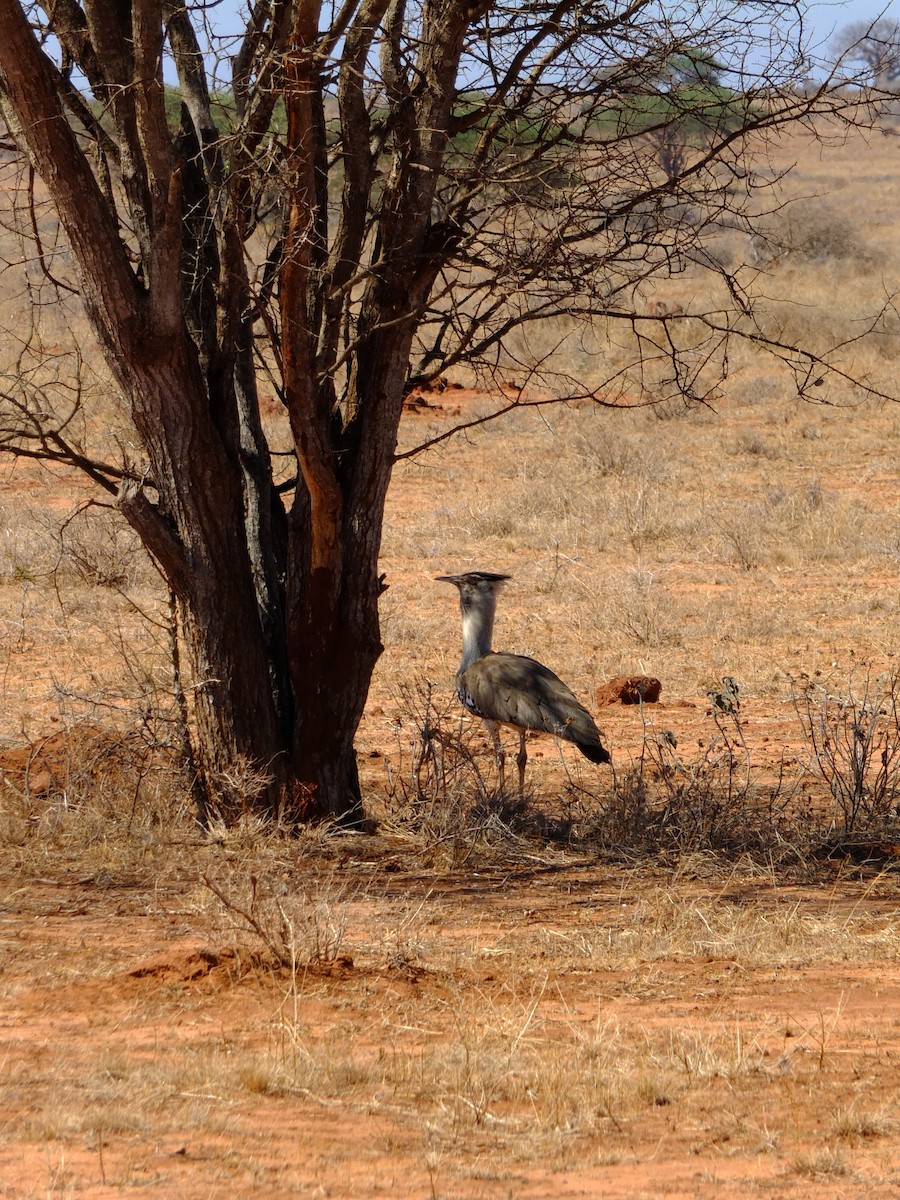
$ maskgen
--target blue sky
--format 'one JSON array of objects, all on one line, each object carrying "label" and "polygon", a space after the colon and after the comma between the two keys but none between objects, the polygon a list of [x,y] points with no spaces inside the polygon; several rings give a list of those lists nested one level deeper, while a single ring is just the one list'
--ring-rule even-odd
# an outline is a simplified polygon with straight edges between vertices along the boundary
[{"label": "blue sky", "polygon": [[[828,40],[833,32],[852,22],[859,20],[874,20],[885,10],[888,16],[900,19],[900,0],[889,4],[882,0],[818,0],[809,3],[809,15],[817,41]],[[234,32],[241,26],[235,15],[246,10],[247,4],[237,0],[221,0],[220,4],[210,9],[210,15],[222,33]]]},{"label": "blue sky", "polygon": [[[886,10],[888,15],[896,17],[900,14],[900,0],[889,4],[882,0],[817,0],[809,3],[809,10],[814,29],[819,38],[827,38],[835,30],[857,20],[873,20]],[[210,14],[218,27],[224,32],[234,31],[240,26],[234,14],[244,11],[247,5],[239,0],[223,0],[220,4],[210,9]]]},{"label": "blue sky", "polygon": [[[873,21],[883,14],[893,19],[900,20],[900,0],[892,0],[891,4],[883,0],[808,0],[807,27],[810,32],[813,52],[819,57],[827,56],[829,45],[834,34],[845,26],[862,20]],[[219,0],[218,4],[213,4],[208,11],[211,22],[220,34],[226,36],[235,36],[244,24],[241,15],[247,11],[248,0]],[[172,71],[170,66],[166,73],[167,79]]]},{"label": "blue sky", "polygon": [[883,13],[896,20],[900,14],[900,3],[887,4],[876,0],[828,0],[828,2],[810,4],[810,16],[818,38],[828,38],[833,31],[860,20],[873,21]]}]

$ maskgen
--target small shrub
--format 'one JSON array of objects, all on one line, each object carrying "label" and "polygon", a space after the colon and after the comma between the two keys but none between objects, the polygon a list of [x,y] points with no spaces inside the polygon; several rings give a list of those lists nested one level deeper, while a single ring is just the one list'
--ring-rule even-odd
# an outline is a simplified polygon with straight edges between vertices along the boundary
[{"label": "small shrub", "polygon": [[679,644],[681,640],[681,629],[671,594],[652,572],[638,566],[612,582],[608,595],[605,599],[606,618],[619,635],[623,636],[631,643],[646,647]]},{"label": "small shrub", "polygon": [[787,257],[814,263],[823,263],[830,260],[862,263],[871,259],[871,254],[859,235],[857,223],[823,201],[803,199],[789,204],[763,222],[751,240],[750,253],[757,265],[764,266],[775,263]]},{"label": "small shrub", "polygon": [[826,783],[834,802],[841,834],[895,830],[900,803],[900,676],[893,670],[873,681],[867,674],[859,690],[850,680],[844,695],[833,695],[826,684],[812,683],[803,685],[794,692],[794,703],[809,750],[809,769]]},{"label": "small shrub", "polygon": [[759,520],[748,519],[747,513],[739,517],[724,518],[716,524],[730,558],[745,571],[752,571],[759,565],[764,553],[764,539]]},{"label": "small shrub", "polygon": [[248,935],[275,963],[292,970],[307,964],[333,962],[338,960],[349,922],[349,914],[341,888],[330,889],[324,884],[312,890],[291,888],[286,881],[250,872],[246,880],[216,879],[207,874],[203,876],[203,884],[216,899],[230,929],[243,937]]},{"label": "small shrub", "polygon": [[717,730],[698,761],[691,763],[679,756],[673,734],[645,727],[643,753],[635,769],[615,781],[613,791],[599,816],[592,833],[604,843],[646,852],[684,856],[709,851],[730,854],[770,853],[784,841],[781,816],[786,805],[777,788],[769,791],[768,802],[753,787],[749,754],[743,732],[735,683],[730,679],[723,682],[723,691],[711,694],[711,711]]},{"label": "small shrub", "polygon": [[4,800],[0,831],[0,846],[17,844],[44,852],[65,847],[86,853],[94,847],[100,855],[119,838],[123,844],[133,837],[152,843],[177,821],[185,803],[184,779],[163,722],[136,724],[122,730],[78,721],[34,742],[0,749],[0,786]]},{"label": "small shrub", "polygon": [[147,558],[136,535],[118,514],[103,506],[92,504],[79,510],[61,529],[61,565],[68,565],[82,581],[90,585],[120,589],[134,583],[140,569],[146,565]]},{"label": "small shrub", "polygon": [[504,828],[514,808],[497,785],[493,755],[480,745],[478,727],[462,712],[455,695],[438,702],[430,682],[400,689],[401,710],[397,754],[388,767],[387,805],[389,822],[424,839],[430,846],[446,845],[455,863],[464,860],[476,841],[488,833],[491,826]]},{"label": "small shrub", "polygon": [[586,787],[577,771],[545,796],[529,789],[522,798],[498,785],[493,755],[477,723],[457,713],[455,696],[443,706],[437,705],[430,684],[401,692],[405,711],[400,724],[401,740],[389,770],[387,826],[422,841],[430,849],[442,848],[446,861],[462,866],[479,850],[520,852],[529,841],[621,856],[654,855],[686,864],[705,854],[770,862],[803,859],[813,841],[810,812],[795,803],[796,789],[783,771],[758,783],[744,734],[738,684],[729,676],[709,695],[713,735],[705,740],[700,757],[693,762],[679,754],[676,737],[667,730],[653,728],[646,713],[642,753],[635,764],[598,778],[596,787]]}]

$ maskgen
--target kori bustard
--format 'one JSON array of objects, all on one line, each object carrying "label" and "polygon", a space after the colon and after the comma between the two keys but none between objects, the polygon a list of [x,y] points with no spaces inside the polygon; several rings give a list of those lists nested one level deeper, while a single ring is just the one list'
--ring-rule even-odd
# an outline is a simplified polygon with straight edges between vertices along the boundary
[{"label": "kori bustard", "polygon": [[461,574],[437,577],[437,581],[453,584],[459,590],[463,637],[463,654],[456,676],[457,694],[466,709],[483,720],[493,742],[502,786],[505,756],[499,734],[499,725],[511,725],[519,731],[519,749],[516,759],[519,777],[519,794],[523,794],[527,756],[525,742],[527,729],[545,731],[574,744],[594,764],[611,762],[594,720],[566,685],[546,666],[529,657],[492,651],[491,645],[498,590],[511,576],[481,571],[472,571]]}]

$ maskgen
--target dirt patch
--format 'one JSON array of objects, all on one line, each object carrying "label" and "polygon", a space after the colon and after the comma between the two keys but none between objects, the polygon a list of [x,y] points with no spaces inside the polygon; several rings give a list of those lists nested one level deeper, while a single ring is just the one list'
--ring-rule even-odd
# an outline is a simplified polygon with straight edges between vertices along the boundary
[{"label": "dirt patch", "polygon": [[72,727],[49,734],[25,745],[0,750],[0,785],[36,796],[43,796],[55,791],[64,791],[76,775],[81,784],[120,768],[123,758],[132,759],[136,753],[149,758],[146,748],[116,732],[89,725],[77,724]]},{"label": "dirt patch", "polygon": [[[895,1159],[900,1073],[898,930],[893,901],[876,896],[884,884],[844,882],[844,897],[824,904],[818,891],[733,879],[729,887],[640,877],[628,871],[573,862],[552,871],[449,878],[394,875],[388,894],[367,870],[345,866],[340,897],[353,896],[354,914],[341,960],[275,970],[250,948],[206,943],[179,918],[193,885],[169,886],[163,906],[131,891],[92,890],[58,879],[55,889],[4,876],[3,926],[4,1145],[0,1149],[1,1195],[17,1198],[61,1189],[98,1197],[139,1185],[158,1195],[215,1196],[255,1188],[274,1198],[312,1189],[331,1196],[735,1196],[761,1190],[767,1195],[893,1195],[899,1182]],[[33,988],[34,963],[53,960],[61,931],[56,913],[75,907],[80,915],[67,919],[65,976]],[[105,950],[141,925],[146,956],[134,942],[125,962]],[[848,959],[849,933],[866,962]]]}]

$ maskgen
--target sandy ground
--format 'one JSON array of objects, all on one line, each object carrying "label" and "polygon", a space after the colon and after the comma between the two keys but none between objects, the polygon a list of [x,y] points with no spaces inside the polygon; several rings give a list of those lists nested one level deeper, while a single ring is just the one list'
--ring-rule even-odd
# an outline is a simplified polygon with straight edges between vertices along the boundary
[{"label": "sandy ground", "polygon": [[[107,879],[3,879],[3,1140],[0,1146],[0,1195],[111,1195],[137,1187],[145,1194],[191,1197],[228,1195],[678,1197],[895,1195],[899,1185],[896,1112],[900,1079],[900,969],[896,961],[858,962],[840,937],[834,954],[813,933],[807,954],[787,931],[843,924],[868,950],[897,924],[893,888],[846,879],[817,890],[740,877],[711,885],[584,863],[436,876],[404,872],[398,850],[358,841],[340,847],[343,891],[364,921],[344,942],[338,959],[290,975],[198,937],[193,880]],[[749,905],[757,928],[778,926],[789,947],[755,965],[716,923],[728,909],[738,922]],[[618,968],[606,966],[598,942],[643,941],[634,919],[659,921],[659,904],[685,928],[666,950],[663,929]],[[418,939],[414,955],[372,945],[375,926],[399,927]]]},{"label": "sandy ground", "polygon": [[[383,832],[376,837],[316,835],[299,843],[248,829],[201,844],[184,817],[172,828],[143,821],[115,834],[57,793],[33,797],[23,831],[7,835],[0,859],[0,1197],[105,1197],[134,1192],[165,1197],[519,1197],[893,1197],[900,1186],[900,925],[892,857],[861,865],[845,855],[793,869],[689,855],[666,864],[595,856],[535,839],[491,852]],[[618,705],[597,712],[621,770],[640,755],[646,730],[674,730],[685,753],[701,754],[716,735],[708,699],[697,688],[685,695],[670,694],[646,712]],[[802,755],[793,705],[758,688],[742,703],[743,728],[758,779],[771,780]],[[380,793],[409,718],[389,677],[377,680],[359,743],[366,787]],[[285,912],[296,935],[296,963],[278,964],[241,916],[259,887]],[[531,770],[544,797],[581,769],[545,740],[531,739]],[[8,654],[7,690],[30,669],[61,672],[60,653],[41,659],[26,621],[18,654]],[[76,673],[88,658],[95,680],[117,666],[77,643],[77,615],[59,636]],[[58,727],[50,688],[22,705],[46,733]],[[455,652],[455,599],[436,611],[450,673]],[[428,586],[422,565],[398,563],[394,579]],[[487,767],[488,741],[475,731]],[[414,502],[400,490],[397,510]]]}]

